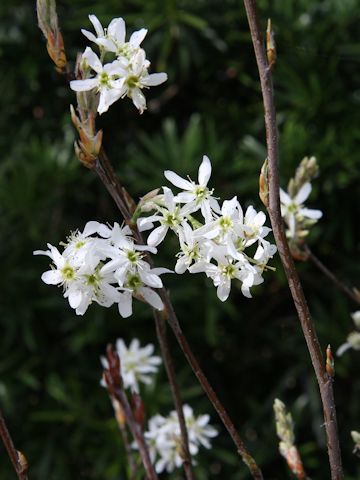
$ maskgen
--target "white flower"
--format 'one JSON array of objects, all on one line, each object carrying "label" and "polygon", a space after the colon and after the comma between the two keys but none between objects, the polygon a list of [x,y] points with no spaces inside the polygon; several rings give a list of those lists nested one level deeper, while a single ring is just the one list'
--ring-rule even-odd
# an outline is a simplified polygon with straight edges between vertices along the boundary
[{"label": "white flower", "polygon": [[[162,361],[160,357],[153,355],[154,347],[151,343],[141,348],[139,340],[135,338],[133,339],[128,348],[122,339],[118,339],[116,342],[116,347],[117,353],[120,359],[121,376],[126,389],[128,388],[138,393],[139,391],[139,384],[142,383],[148,385],[152,383],[152,379]],[[101,361],[104,367],[108,369],[108,363],[105,357],[101,357]]]},{"label": "white flower", "polygon": [[[173,411],[166,417],[157,414],[148,421],[148,430],[144,435],[149,447],[150,456],[155,465],[156,472],[159,473],[166,471],[170,473],[182,465],[183,461],[181,454],[181,435],[177,412]],[[184,405],[183,410],[188,433],[190,454],[194,456],[198,453],[200,445],[206,448],[211,448],[209,440],[218,434],[216,430],[208,424],[210,419],[209,415],[205,415],[195,416],[192,409],[189,405]]]},{"label": "white flower", "polygon": [[127,96],[132,99],[135,106],[139,111],[141,115],[146,108],[146,99],[142,91],[145,88],[162,84],[167,80],[167,73],[159,73],[149,74],[148,69],[150,64],[145,57],[145,53],[143,49],[139,49],[127,66],[123,69],[122,74],[124,76],[121,94],[122,97]]},{"label": "white flower", "polygon": [[86,30],[82,29],[82,33],[90,40],[107,51],[115,53],[120,56],[123,56],[129,59],[139,48],[140,45],[147,33],[147,29],[142,29],[137,31],[132,34],[128,42],[125,41],[126,35],[126,28],[124,18],[114,18],[110,23],[107,29],[104,29],[98,19],[95,15],[89,15],[89,18],[95,29],[97,37],[92,33]]},{"label": "white flower", "polygon": [[167,170],[164,172],[164,176],[175,186],[184,190],[175,197],[176,202],[188,204],[189,212],[196,212],[199,208],[205,220],[207,223],[213,219],[212,210],[220,214],[220,209],[217,200],[212,196],[213,190],[209,190],[207,185],[211,175],[211,163],[208,157],[204,154],[198,173],[198,185],[190,179],[188,180],[181,177],[174,172]]},{"label": "white flower", "polygon": [[308,182],[301,187],[295,197],[291,198],[286,192],[280,189],[281,212],[283,217],[289,228],[288,235],[293,239],[296,235],[296,224],[306,219],[313,221],[319,220],[322,216],[322,212],[319,210],[305,208],[303,204],[310,194],[312,189],[311,184]]},{"label": "white flower", "polygon": [[172,191],[168,187],[163,187],[164,195],[162,205],[157,206],[158,213],[149,217],[138,219],[137,224],[140,232],[153,227],[154,222],[160,222],[161,225],[152,231],[147,240],[148,245],[155,247],[161,243],[165,237],[170,227],[175,233],[178,232],[188,213],[187,205],[181,208],[176,204]]},{"label": "white flower", "polygon": [[[349,335],[348,334],[347,341],[339,347],[337,351],[337,355],[340,356],[346,351],[351,348],[355,350],[360,350],[360,332],[356,331],[352,331]],[[358,310],[351,314],[352,320],[353,318],[354,323],[357,328],[360,328],[360,310]]]},{"label": "white flower", "polygon": [[87,91],[95,89],[100,93],[99,105],[97,111],[101,114],[107,111],[110,106],[122,96],[123,92],[123,87],[125,79],[123,75],[123,68],[121,62],[117,60],[107,64],[103,65],[93,50],[88,46],[82,56],[82,60],[87,62],[87,64],[97,73],[96,77],[82,80],[74,80],[70,82],[71,89],[78,92]]}]

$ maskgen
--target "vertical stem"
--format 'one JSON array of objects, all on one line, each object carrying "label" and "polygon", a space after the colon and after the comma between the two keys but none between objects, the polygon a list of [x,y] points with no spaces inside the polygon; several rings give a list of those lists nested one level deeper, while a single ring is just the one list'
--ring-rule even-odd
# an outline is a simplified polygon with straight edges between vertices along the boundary
[{"label": "vertical stem", "polygon": [[8,429],[4,418],[0,409],[0,435],[9,457],[12,463],[17,475],[19,480],[27,480],[27,465],[22,465],[19,459],[19,453],[16,449]]},{"label": "vertical stem", "polygon": [[188,434],[183,409],[183,405],[180,390],[176,378],[176,376],[167,338],[166,327],[166,318],[164,318],[163,312],[161,312],[154,310],[156,329],[168,378],[173,399],[178,416],[181,435],[183,466],[187,480],[194,480],[190,451],[189,450],[189,445]]},{"label": "vertical stem", "polygon": [[[255,480],[262,480],[263,476],[254,459],[246,448],[225,408],[215,393],[192,351],[183,333],[167,292],[163,287],[160,292],[168,315],[167,319],[172,330],[187,360],[212,404],[219,415],[224,425],[231,437],[236,447],[239,454],[249,469],[252,475]],[[103,149],[102,151],[102,166],[106,171],[106,175],[100,176],[106,187],[121,211],[120,205],[123,203],[123,191],[111,164]],[[182,423],[182,431],[186,431],[186,424],[181,418],[183,415],[182,408],[177,408],[179,422]],[[175,376],[170,376],[169,380],[172,390],[178,389],[176,382]],[[135,226],[133,229],[135,237],[139,242],[143,243],[142,236]],[[129,222],[129,212],[123,217]],[[186,441],[187,435],[181,439],[184,445]],[[165,340],[159,337],[160,345]],[[163,331],[157,327],[161,337]],[[152,264],[151,257],[148,256],[149,263]],[[174,405],[178,404],[179,398],[178,396]],[[108,184],[111,178],[111,185]],[[166,355],[163,360],[166,362]],[[100,173],[96,168],[98,175]]]},{"label": "vertical stem", "polygon": [[327,374],[324,360],[314,325],[292,257],[287,241],[280,209],[279,190],[278,141],[275,106],[274,101],[272,75],[268,63],[262,39],[256,11],[256,0],[244,0],[245,7],[248,20],[260,78],[265,115],[266,138],[269,170],[268,175],[269,202],[268,209],[274,236],[300,322],[307,345],[318,383],[323,407],[329,459],[332,480],[339,480],[343,478],[341,455],[337,427],[337,423],[332,378]]},{"label": "vertical stem", "polygon": [[158,480],[158,477],[155,471],[151,462],[147,445],[142,431],[135,419],[131,408],[125,393],[119,388],[117,388],[113,391],[116,397],[124,411],[126,421],[132,434],[134,439],[137,443],[142,461],[146,471],[147,476],[149,480]]}]

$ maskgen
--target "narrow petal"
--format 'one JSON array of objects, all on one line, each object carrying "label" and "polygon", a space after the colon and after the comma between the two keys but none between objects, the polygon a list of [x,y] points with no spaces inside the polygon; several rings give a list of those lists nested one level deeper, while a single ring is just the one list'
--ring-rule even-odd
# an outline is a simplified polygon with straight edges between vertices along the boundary
[{"label": "narrow petal", "polygon": [[124,293],[120,293],[120,298],[118,302],[118,309],[120,314],[123,318],[127,318],[131,316],[132,314],[132,293],[130,292],[126,292]]},{"label": "narrow petal", "polygon": [[184,179],[172,171],[166,170],[165,172],[164,170],[164,175],[167,180],[175,186],[184,190],[193,190],[194,186],[190,181]]},{"label": "narrow petal", "polygon": [[217,295],[219,299],[223,302],[226,301],[230,293],[231,286],[231,282],[230,280],[226,280],[226,281],[221,283],[218,288],[217,291]]},{"label": "narrow petal", "polygon": [[147,240],[148,245],[155,247],[161,243],[165,237],[166,234],[168,230],[168,226],[162,225],[152,231]]},{"label": "narrow petal", "polygon": [[98,73],[100,73],[103,69],[102,63],[101,62],[98,56],[93,51],[90,47],[87,47],[84,52],[82,56],[83,61],[85,59],[91,68]]},{"label": "narrow petal", "polygon": [[163,285],[161,279],[155,274],[145,270],[139,269],[139,274],[142,281],[147,285],[154,288],[161,288]]},{"label": "narrow petal", "polygon": [[202,162],[199,168],[198,177],[199,184],[203,186],[206,186],[210,178],[212,169],[210,159],[205,155],[204,154]]},{"label": "narrow petal", "polygon": [[141,115],[142,114],[146,108],[146,99],[145,97],[139,88],[135,88],[130,91],[130,95],[135,106],[139,111]]},{"label": "narrow petal", "polygon": [[74,309],[77,309],[79,306],[82,300],[82,292],[79,290],[77,289],[73,289],[68,291],[68,298],[70,306]]},{"label": "narrow petal", "polygon": [[280,188],[280,193],[279,191],[280,197],[280,201],[285,205],[290,205],[288,204],[292,203],[292,199],[290,197],[284,190]]},{"label": "narrow petal", "polygon": [[155,86],[159,85],[163,83],[168,80],[167,79],[168,77],[166,73],[155,73],[142,77],[141,79],[141,83],[145,86]]},{"label": "narrow petal", "polygon": [[109,89],[105,90],[102,90],[100,95],[100,99],[98,109],[99,114],[106,112],[111,105],[120,98],[121,94],[121,90],[115,89]]},{"label": "narrow petal", "polygon": [[54,285],[56,285],[62,282],[62,280],[61,273],[57,270],[50,270],[48,271],[43,273],[41,277],[42,281],[47,284]]},{"label": "narrow petal", "polygon": [[310,183],[308,182],[302,186],[298,192],[295,197],[295,200],[296,204],[300,205],[301,204],[307,199],[311,192],[312,188]]},{"label": "narrow petal", "polygon": [[98,86],[98,80],[95,78],[91,79],[77,80],[70,81],[70,88],[75,91],[81,92],[82,91],[89,91]]},{"label": "narrow petal", "polygon": [[97,38],[93,33],[88,31],[84,29],[81,29],[81,31],[86,38],[92,42],[94,42],[96,43]]},{"label": "narrow petal", "polygon": [[145,287],[139,287],[139,292],[143,297],[146,301],[148,303],[153,307],[158,310],[163,310],[164,306],[162,301],[159,295],[155,292],[149,288]]},{"label": "narrow petal", "polygon": [[108,27],[108,35],[113,38],[114,38],[117,44],[120,45],[125,43],[126,29],[125,23],[124,19],[120,17],[121,18],[116,18],[111,21]]},{"label": "narrow petal", "polygon": [[140,29],[132,34],[130,38],[129,42],[132,47],[139,47],[140,43],[141,44],[147,33],[147,29]]},{"label": "narrow petal", "polygon": [[100,22],[96,16],[92,14],[88,16],[90,21],[93,25],[98,37],[103,37],[104,35],[104,31],[102,26]]},{"label": "narrow petal", "polygon": [[321,218],[323,214],[322,211],[315,209],[301,208],[303,209],[300,209],[299,213],[305,217],[316,220]]}]

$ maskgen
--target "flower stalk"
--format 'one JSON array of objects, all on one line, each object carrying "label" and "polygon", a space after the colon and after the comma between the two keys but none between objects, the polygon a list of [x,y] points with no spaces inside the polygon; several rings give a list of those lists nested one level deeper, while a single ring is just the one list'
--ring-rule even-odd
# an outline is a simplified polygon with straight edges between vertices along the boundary
[{"label": "flower stalk", "polygon": [[326,366],[315,328],[294,263],[286,238],[284,226],[281,214],[279,197],[278,136],[271,69],[268,62],[259,24],[255,0],[244,0],[245,7],[258,68],[264,107],[268,164],[269,202],[268,210],[276,243],[301,325],[316,376],[319,387],[323,409],[327,439],[328,453],[332,480],[343,480],[342,462],[338,435],[335,403],[333,389],[333,380],[326,371]]}]

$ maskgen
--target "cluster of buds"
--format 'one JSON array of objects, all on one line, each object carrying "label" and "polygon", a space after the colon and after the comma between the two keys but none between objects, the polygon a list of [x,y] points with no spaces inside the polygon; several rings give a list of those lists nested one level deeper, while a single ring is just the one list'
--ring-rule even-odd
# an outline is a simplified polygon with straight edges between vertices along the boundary
[{"label": "cluster of buds", "polygon": [[279,445],[279,450],[281,454],[286,460],[291,472],[295,474],[297,479],[301,480],[305,480],[307,477],[302,463],[301,458],[295,443],[294,426],[291,413],[287,413],[285,404],[278,399],[275,399],[273,407],[274,408],[276,427],[277,434],[280,440]]},{"label": "cluster of buds", "polygon": [[281,213],[287,227],[286,233],[289,240],[290,247],[295,258],[300,259],[305,259],[304,253],[300,250],[306,236],[308,236],[310,227],[314,225],[322,216],[322,212],[318,210],[306,208],[304,205],[312,190],[311,181],[318,173],[318,166],[315,157],[305,157],[301,162],[297,169],[294,177],[289,180],[287,191],[280,189]]}]

